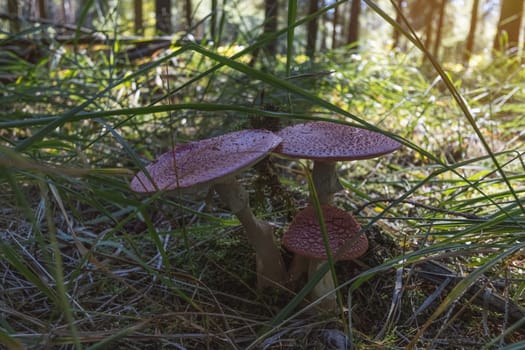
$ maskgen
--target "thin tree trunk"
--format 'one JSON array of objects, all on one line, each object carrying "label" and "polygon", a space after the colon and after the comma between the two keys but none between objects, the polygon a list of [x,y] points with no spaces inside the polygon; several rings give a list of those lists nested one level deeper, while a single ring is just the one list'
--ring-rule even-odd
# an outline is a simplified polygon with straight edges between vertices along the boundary
[{"label": "thin tree trunk", "polygon": [[8,0],[8,11],[9,15],[13,16],[13,19],[9,22],[9,26],[11,33],[16,33],[20,31],[20,22],[18,17],[19,15],[18,0]]},{"label": "thin tree trunk", "polygon": [[[265,0],[265,12],[264,33],[269,34],[273,33],[277,31],[278,19],[278,0]],[[266,48],[269,54],[273,56],[276,54],[277,45],[276,40],[273,40],[267,44]]]},{"label": "thin tree trunk", "polygon": [[[431,16],[426,23],[425,30],[425,35],[424,46],[429,49],[432,42],[433,24],[433,19],[435,19]],[[430,4],[433,8],[433,12],[434,12],[435,6],[434,0],[431,0]]]},{"label": "thin tree trunk", "polygon": [[[318,20],[319,19],[315,18],[307,23],[307,35],[306,52],[306,56],[313,57],[316,51],[316,47],[318,27]],[[310,0],[309,3],[308,15],[315,13],[319,9],[318,4],[318,0]]]},{"label": "thin tree trunk", "polygon": [[163,34],[172,34],[171,13],[171,0],[155,0],[155,9],[156,29],[158,33]]},{"label": "thin tree trunk", "polygon": [[144,34],[143,19],[143,1],[141,0],[135,0],[134,3],[134,28],[135,34],[140,35]]},{"label": "thin tree trunk", "polygon": [[[396,22],[399,26],[403,26],[404,25],[402,22],[401,16],[403,5],[404,0],[397,0],[396,19],[395,17]],[[394,27],[393,34],[393,39],[392,37],[393,43],[393,48],[398,48],[399,46],[399,42],[400,32],[395,28]]]},{"label": "thin tree trunk", "polygon": [[39,14],[39,18],[43,19],[47,19],[47,15],[46,2],[45,0],[38,0],[38,6]]},{"label": "thin tree trunk", "polygon": [[346,4],[347,6],[348,2],[341,4],[340,12],[339,13],[339,17],[338,21],[340,25],[339,26],[340,30],[337,34],[337,38],[338,46],[340,45],[338,44],[343,44],[345,41],[347,29],[346,22],[348,17],[345,13],[346,9],[347,9]]},{"label": "thin tree trunk", "polygon": [[[320,50],[324,52],[327,48],[327,38],[328,34],[327,27],[327,15],[325,12],[320,19],[321,21],[321,31]],[[325,7],[326,5],[325,0],[321,0],[321,7]]]},{"label": "thin tree trunk", "polygon": [[438,57],[439,49],[441,41],[445,12],[446,0],[440,0],[439,4],[438,2],[439,7],[439,11],[437,27],[435,31],[436,35],[435,34],[435,39],[433,45],[432,53],[435,58],[437,58]]},{"label": "thin tree trunk", "polygon": [[357,43],[359,39],[359,17],[361,9],[361,0],[352,0],[350,12],[349,28],[347,40],[347,44],[355,44],[355,49],[358,49]]},{"label": "thin tree trunk", "polygon": [[[503,51],[509,49],[516,48],[519,41],[519,35],[524,4],[524,0],[502,0],[500,18],[498,23],[497,32],[494,42],[494,51]],[[504,40],[504,32],[507,40]]]},{"label": "thin tree trunk", "polygon": [[218,40],[217,33],[217,26],[218,6],[218,0],[211,0],[211,8],[210,29],[210,34],[211,38],[214,42],[215,45],[218,45],[217,40]]},{"label": "thin tree trunk", "polygon": [[475,40],[475,36],[477,27],[478,18],[479,0],[474,0],[473,2],[472,9],[471,13],[470,26],[466,42],[465,50],[463,56],[463,63],[468,65],[471,56],[473,52]]},{"label": "thin tree trunk", "polygon": [[[277,31],[278,17],[278,0],[264,0],[265,10],[265,19],[263,29],[264,34],[269,34],[273,33]],[[270,41],[272,42],[268,42],[265,48],[270,56],[275,56],[277,49],[277,44],[275,40]],[[254,66],[259,56],[261,50],[258,48],[252,52],[251,58],[248,64],[251,68]]]},{"label": "thin tree trunk", "polygon": [[338,6],[334,8],[332,35],[332,49],[338,48],[337,47],[338,45],[337,44],[338,40],[337,35],[337,28],[339,20],[339,6]]},{"label": "thin tree trunk", "polygon": [[191,0],[185,0],[184,5],[184,10],[187,28],[187,30],[190,30],[192,26],[193,8]]}]

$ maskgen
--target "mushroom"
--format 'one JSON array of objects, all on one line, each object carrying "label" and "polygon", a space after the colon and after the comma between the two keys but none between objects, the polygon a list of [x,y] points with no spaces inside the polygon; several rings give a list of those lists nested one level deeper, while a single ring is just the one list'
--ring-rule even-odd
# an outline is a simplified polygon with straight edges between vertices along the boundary
[{"label": "mushroom", "polygon": [[[315,207],[309,206],[299,212],[294,218],[283,237],[283,244],[287,249],[295,254],[290,271],[292,278],[296,278],[307,270],[309,280],[327,258],[327,253]],[[348,260],[355,259],[363,255],[368,248],[368,241],[366,235],[360,232],[361,227],[352,215],[343,210],[328,204],[323,204],[321,207],[331,254],[337,254],[334,258],[338,260]],[[310,293],[311,299],[318,299],[329,293],[335,289],[335,284],[331,273],[327,272]],[[322,306],[334,310],[336,306],[336,295],[332,293],[321,303]],[[339,250],[348,246],[348,249],[340,252]]]},{"label": "mushroom", "polygon": [[237,181],[235,175],[250,167],[268,155],[281,141],[280,137],[266,130],[242,130],[203,140],[178,145],[172,150],[163,154],[155,161],[147,166],[132,179],[130,186],[133,191],[140,192],[148,192],[206,188],[212,186],[222,200],[237,217],[245,229],[248,240],[254,247],[256,254],[257,281],[259,288],[282,283],[286,280],[286,272],[280,251],[274,240],[273,229],[268,223],[255,217],[249,205],[249,195]]},{"label": "mushroom", "polygon": [[273,151],[294,158],[312,159],[314,163],[312,174],[313,181],[320,203],[330,203],[334,194],[342,189],[337,177],[335,166],[337,161],[346,161],[372,158],[389,153],[400,148],[401,144],[395,140],[380,133],[359,128],[330,122],[309,122],[286,127],[277,133],[283,140],[280,146]]}]

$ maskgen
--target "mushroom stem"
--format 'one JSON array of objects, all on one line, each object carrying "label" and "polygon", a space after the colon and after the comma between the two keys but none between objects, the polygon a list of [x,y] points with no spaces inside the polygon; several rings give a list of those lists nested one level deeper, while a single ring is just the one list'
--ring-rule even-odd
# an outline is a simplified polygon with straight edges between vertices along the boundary
[{"label": "mushroom stem", "polygon": [[292,289],[295,289],[296,283],[300,280],[302,276],[308,272],[309,258],[306,257],[300,254],[294,254],[288,270],[289,279],[289,283]]},{"label": "mushroom stem", "polygon": [[[335,284],[330,271],[328,271],[310,292],[310,297],[314,300],[324,297],[320,302],[319,305],[322,309],[329,310],[335,310],[337,306],[336,294],[334,292],[335,288]],[[308,280],[311,280],[313,275],[315,274],[325,261],[325,260],[310,258],[308,264]],[[327,295],[325,294],[332,292],[331,294]]]},{"label": "mushroom stem", "polygon": [[326,161],[314,161],[314,164],[312,174],[312,178],[317,194],[320,204],[328,204],[332,202],[333,195],[337,192],[343,189],[342,185],[339,182],[336,171],[336,162]]},{"label": "mushroom stem", "polygon": [[249,205],[249,198],[248,194],[242,186],[233,178],[229,181],[213,185],[215,190],[223,201],[237,217],[245,229],[247,238],[250,243],[254,247],[256,254],[257,283],[259,288],[285,283],[287,277],[281,253],[274,240],[273,229],[268,223],[255,217]]}]

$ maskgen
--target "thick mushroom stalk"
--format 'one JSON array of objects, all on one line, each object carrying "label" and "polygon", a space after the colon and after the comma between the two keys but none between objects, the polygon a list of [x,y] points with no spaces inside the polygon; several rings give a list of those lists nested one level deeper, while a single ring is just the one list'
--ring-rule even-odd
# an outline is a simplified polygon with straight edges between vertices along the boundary
[{"label": "thick mushroom stalk", "polygon": [[316,191],[318,199],[321,204],[327,204],[332,203],[333,195],[343,189],[343,188],[338,179],[336,171],[336,162],[324,161],[314,161],[314,164],[312,174],[312,178]]},{"label": "thick mushroom stalk", "polygon": [[[336,294],[334,291],[336,286],[334,280],[330,271],[329,270],[313,288],[310,292],[310,297],[314,300],[324,297],[324,299],[320,301],[319,305],[324,309],[331,310],[335,310],[337,307],[337,301]],[[310,280],[313,276],[326,261],[312,258],[308,259],[308,280]]]},{"label": "thick mushroom stalk", "polygon": [[[289,283],[292,288],[297,288],[297,281],[305,274],[307,275],[308,281],[311,280],[325,261],[325,260],[308,257],[301,254],[296,253],[293,257],[289,270]],[[337,307],[336,294],[332,293],[335,289],[335,282],[330,271],[329,270],[311,290],[309,296],[311,300],[316,300],[325,297],[319,304],[322,309],[333,310]]]},{"label": "thick mushroom stalk", "polygon": [[278,246],[274,242],[272,227],[267,223],[256,218],[250,208],[248,194],[235,179],[235,175],[253,165],[265,157],[281,142],[281,138],[266,130],[243,130],[203,140],[180,145],[170,151],[163,154],[154,162],[148,165],[133,178],[130,185],[131,189],[138,192],[147,192],[181,190],[192,190],[203,187],[214,186],[215,190],[232,211],[239,219],[245,229],[247,237],[256,252],[258,287],[280,284],[286,282],[286,272]]},{"label": "thick mushroom stalk", "polygon": [[239,220],[245,229],[247,238],[250,243],[254,248],[256,255],[257,283],[259,288],[276,285],[274,283],[284,283],[287,277],[281,253],[274,240],[273,229],[268,223],[255,217],[249,205],[249,196],[245,189],[232,177],[229,181],[215,184],[214,188],[222,200]]}]

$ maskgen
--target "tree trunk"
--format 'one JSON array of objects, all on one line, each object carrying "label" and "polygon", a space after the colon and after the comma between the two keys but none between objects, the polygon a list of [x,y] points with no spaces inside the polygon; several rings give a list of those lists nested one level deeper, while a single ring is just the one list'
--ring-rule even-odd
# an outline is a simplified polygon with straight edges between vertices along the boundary
[{"label": "tree trunk", "polygon": [[38,6],[39,14],[39,18],[43,19],[47,19],[47,15],[46,2],[45,0],[38,0]]},{"label": "tree trunk", "polygon": [[471,13],[470,26],[466,42],[465,50],[463,56],[463,64],[468,65],[471,56],[473,52],[475,40],[475,35],[477,26],[478,18],[479,0],[474,0],[473,3]]},{"label": "tree trunk", "polygon": [[7,4],[8,6],[8,14],[14,18],[9,22],[9,25],[11,33],[16,33],[20,31],[20,21],[18,17],[19,15],[18,0],[8,0]]},{"label": "tree trunk", "polygon": [[498,23],[497,32],[494,42],[494,50],[502,52],[510,49],[510,54],[514,54],[515,49],[518,45],[523,8],[524,4],[524,0],[502,0],[501,5],[501,11],[500,18]]},{"label": "tree trunk", "polygon": [[[426,22],[425,29],[425,36],[424,45],[428,50],[429,49],[432,42],[433,26],[433,21],[434,17],[430,16]],[[434,0],[430,0],[430,5],[432,8],[432,12],[434,12],[435,6]]]},{"label": "tree trunk", "polygon": [[437,27],[435,30],[435,40],[434,38],[432,53],[435,58],[438,58],[440,44],[442,35],[443,25],[445,13],[445,9],[447,0],[440,0],[438,4],[435,4],[439,6],[439,11]]},{"label": "tree trunk", "polygon": [[337,34],[337,28],[339,20],[339,6],[338,6],[334,8],[333,21],[332,40],[332,49],[334,49],[338,47],[337,43],[338,39]]},{"label": "tree trunk", "polygon": [[[278,18],[278,0],[265,0],[265,11],[264,34],[271,34],[277,32]],[[277,44],[276,40],[273,40],[267,44],[266,49],[271,56],[273,56],[276,54]]]},{"label": "tree trunk", "polygon": [[[401,17],[403,5],[404,0],[397,0],[396,16],[395,20],[398,25],[401,26],[405,27],[404,23],[402,23],[402,17]],[[394,48],[398,48],[399,46],[399,41],[400,33],[395,27],[393,31],[393,36],[392,38],[393,42],[392,47]]]},{"label": "tree trunk", "polygon": [[191,30],[192,25],[193,9],[193,8],[191,0],[185,0],[184,3],[184,11],[187,28],[188,31]]},{"label": "tree trunk", "polygon": [[352,0],[350,12],[349,31],[348,30],[347,45],[355,44],[354,48],[357,50],[358,48],[357,43],[359,39],[359,17],[361,9],[361,0]]},{"label": "tree trunk", "polygon": [[[318,20],[319,19],[315,18],[307,23],[307,35],[306,52],[306,56],[313,57],[316,51],[316,47],[318,27]],[[308,16],[318,11],[318,0],[310,0],[309,3]]]},{"label": "tree trunk", "polygon": [[216,46],[218,45],[217,26],[218,6],[218,0],[211,0],[211,7],[210,28],[210,34],[211,38]]},{"label": "tree trunk", "polygon": [[171,0],[155,0],[155,9],[156,29],[159,34],[172,34],[171,13]]},{"label": "tree trunk", "polygon": [[338,47],[345,42],[346,38],[347,26],[346,24],[348,16],[345,15],[345,10],[347,9],[346,5],[348,5],[348,2],[344,2],[346,3],[341,4],[341,8],[340,8],[338,21],[340,30],[337,34],[337,37]]},{"label": "tree trunk", "polygon": [[[263,27],[263,31],[264,35],[275,33],[277,31],[278,19],[278,0],[264,0],[265,10],[265,19]],[[276,40],[271,40],[273,41],[268,42],[265,49],[271,57],[276,55],[277,49],[277,44]],[[254,66],[257,60],[261,50],[258,48],[252,52],[252,56],[248,64],[251,68]]]},{"label": "tree trunk", "polygon": [[[324,13],[320,19],[321,21],[321,32],[320,49],[322,52],[326,51],[327,47],[327,38],[328,34],[327,25],[328,22],[327,13]],[[323,9],[326,5],[326,4],[325,0],[321,0],[321,6]]]},{"label": "tree trunk", "polygon": [[140,35],[144,34],[143,19],[143,1],[141,0],[135,0],[134,3],[134,28],[135,34]]}]

